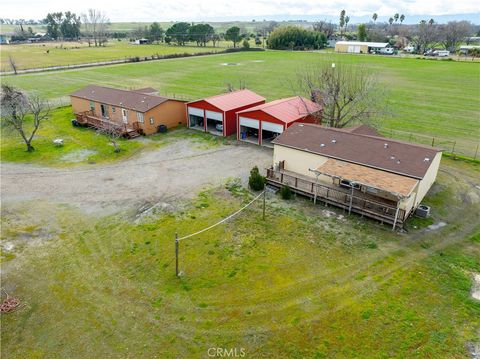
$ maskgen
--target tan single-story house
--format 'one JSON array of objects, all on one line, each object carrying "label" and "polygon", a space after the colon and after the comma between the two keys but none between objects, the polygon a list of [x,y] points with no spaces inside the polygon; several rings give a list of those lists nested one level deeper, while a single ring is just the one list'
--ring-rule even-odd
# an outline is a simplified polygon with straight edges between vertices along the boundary
[{"label": "tan single-story house", "polygon": [[170,128],[181,124],[185,124],[185,101],[160,96],[156,95],[156,90],[150,87],[136,90],[125,90],[99,86],[91,85],[70,94],[72,107],[79,123],[91,125],[93,127],[101,127],[105,125],[114,124],[124,131],[123,133],[131,137],[142,133],[148,135],[158,132],[160,124]]},{"label": "tan single-story house", "polygon": [[335,52],[348,53],[361,53],[365,54],[372,53],[381,52],[390,47],[389,43],[372,42],[350,41],[337,41],[335,44]]},{"label": "tan single-story house", "polygon": [[400,141],[382,137],[373,129],[367,126],[360,126],[344,129],[329,128],[314,124],[304,123],[295,123],[272,141],[274,145],[273,164],[267,171],[267,182],[276,186],[289,185],[295,192],[332,204],[393,225],[401,225],[419,205],[436,179],[442,154],[440,149]]}]

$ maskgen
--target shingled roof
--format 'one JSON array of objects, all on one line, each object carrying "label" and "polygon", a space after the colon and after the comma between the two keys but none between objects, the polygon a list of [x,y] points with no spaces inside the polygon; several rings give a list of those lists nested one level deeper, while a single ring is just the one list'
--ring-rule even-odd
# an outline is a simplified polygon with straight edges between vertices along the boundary
[{"label": "shingled roof", "polygon": [[419,179],[423,178],[436,154],[442,150],[436,148],[413,144],[381,137],[349,132],[344,130],[324,127],[319,125],[295,123],[273,141],[275,145],[284,146],[337,159]]},{"label": "shingled roof", "polygon": [[[74,92],[70,96],[76,97],[92,101],[99,102],[118,107],[129,109],[140,112],[145,112],[171,99],[164,97],[148,94],[135,90],[131,91],[111,88],[93,85],[89,85],[89,86]],[[147,90],[145,89],[140,89],[140,91]]]}]

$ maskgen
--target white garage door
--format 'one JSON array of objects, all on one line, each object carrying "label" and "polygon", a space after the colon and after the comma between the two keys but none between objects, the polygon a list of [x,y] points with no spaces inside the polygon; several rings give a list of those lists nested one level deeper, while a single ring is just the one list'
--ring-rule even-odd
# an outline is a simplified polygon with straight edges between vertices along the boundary
[{"label": "white garage door", "polygon": [[212,119],[216,120],[221,121],[223,120],[222,115],[222,113],[210,111],[207,110],[206,112],[206,116],[208,119]]},{"label": "white garage door", "polygon": [[197,116],[204,117],[204,110],[196,108],[190,107],[188,107],[188,113],[189,115],[193,115]]},{"label": "white garage door", "polygon": [[262,130],[270,131],[272,132],[279,133],[283,133],[284,129],[283,130],[283,125],[277,124],[270,122],[262,121]]},{"label": "white garage door", "polygon": [[245,117],[241,117],[239,118],[240,122],[240,126],[242,126],[252,128],[259,129],[259,122],[258,120],[250,119]]}]

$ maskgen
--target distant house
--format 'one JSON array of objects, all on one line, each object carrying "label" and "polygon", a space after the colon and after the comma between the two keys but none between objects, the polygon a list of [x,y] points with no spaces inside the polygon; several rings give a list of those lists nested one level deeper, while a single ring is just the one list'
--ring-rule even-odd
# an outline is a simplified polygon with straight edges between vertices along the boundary
[{"label": "distant house", "polygon": [[474,49],[479,49],[480,51],[480,46],[476,45],[463,45],[459,47],[459,52],[464,55],[468,55],[469,52]]},{"label": "distant house", "polygon": [[140,38],[142,39],[136,39],[134,42],[134,44],[139,45],[148,44],[149,42],[149,40],[144,38]]},{"label": "distant house", "polygon": [[348,53],[365,53],[363,54],[371,53],[384,52],[388,48],[392,48],[388,43],[374,42],[347,41],[337,41],[335,45],[335,52]]},{"label": "distant house", "polygon": [[6,35],[0,35],[0,44],[9,44],[9,41]]},{"label": "distant house", "polygon": [[313,124],[295,123],[273,141],[274,146],[273,165],[267,172],[267,182],[278,187],[288,184],[294,192],[346,209],[350,212],[356,212],[396,226],[402,224],[419,205],[436,179],[441,157],[441,150],[433,148],[385,138],[378,135],[375,130],[367,126],[360,126],[344,129],[329,128]]},{"label": "distant house", "polygon": [[79,123],[101,128],[102,126],[113,125],[117,127],[122,134],[128,137],[136,137],[139,133],[150,134],[158,132],[160,124],[169,128],[185,123],[185,101],[155,95],[157,91],[151,87],[135,90],[126,90],[90,85],[71,94],[71,102],[73,110]]}]

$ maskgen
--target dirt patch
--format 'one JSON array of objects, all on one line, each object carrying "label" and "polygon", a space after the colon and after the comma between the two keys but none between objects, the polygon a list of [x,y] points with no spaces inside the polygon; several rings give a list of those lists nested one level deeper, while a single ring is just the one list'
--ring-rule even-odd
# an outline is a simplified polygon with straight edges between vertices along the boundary
[{"label": "dirt patch", "polygon": [[74,163],[82,162],[86,160],[91,156],[96,154],[98,152],[96,151],[83,149],[85,150],[76,150],[64,155],[61,157],[61,161],[65,162]]},{"label": "dirt patch", "polygon": [[246,144],[231,146],[220,144],[212,148],[199,148],[192,138],[180,138],[155,150],[142,152],[138,156],[114,164],[76,167],[71,169],[55,169],[25,164],[2,163],[2,179],[1,183],[2,205],[8,205],[33,200],[45,200],[51,203],[65,203],[81,209],[88,213],[109,214],[128,209],[137,209],[146,203],[174,203],[179,199],[191,199],[202,187],[220,185],[228,178],[237,177],[241,178],[242,183],[246,184],[251,167],[267,168],[271,163],[272,149]]},{"label": "dirt patch", "polygon": [[477,273],[473,275],[473,281],[472,292],[471,294],[473,298],[480,301],[480,274],[478,273]]},{"label": "dirt patch", "polygon": [[448,224],[445,222],[440,221],[440,222],[435,223],[428,226],[426,228],[427,231],[434,231],[444,227]]}]

